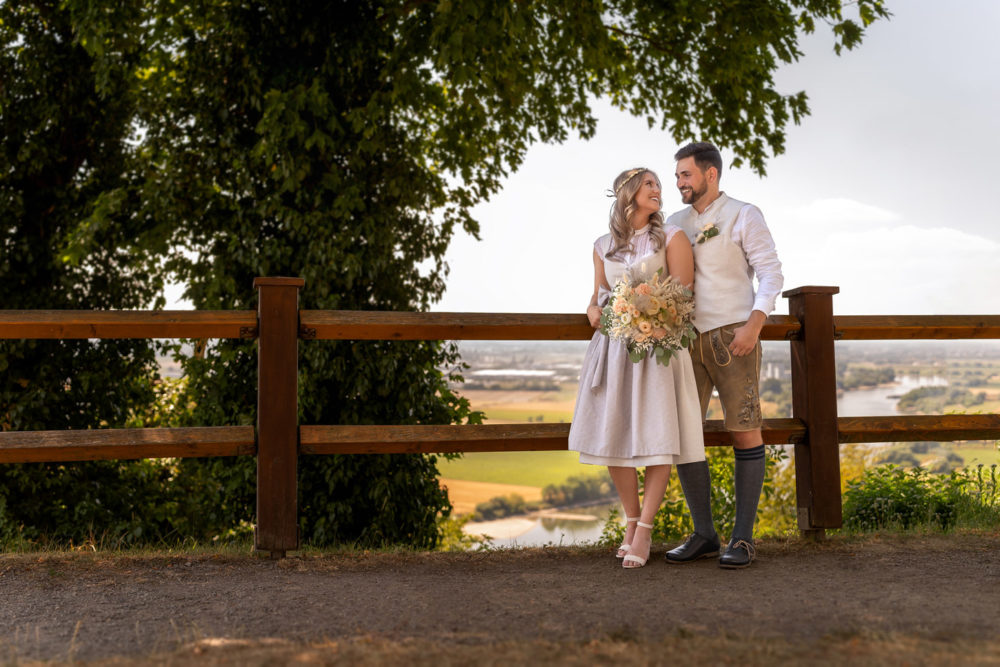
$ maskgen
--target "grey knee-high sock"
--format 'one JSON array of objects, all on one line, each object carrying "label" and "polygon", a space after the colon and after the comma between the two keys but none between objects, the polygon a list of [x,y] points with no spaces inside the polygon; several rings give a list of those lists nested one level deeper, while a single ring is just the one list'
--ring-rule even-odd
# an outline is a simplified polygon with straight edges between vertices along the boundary
[{"label": "grey knee-high sock", "polygon": [[753,529],[756,517],[758,504],[762,489],[765,473],[765,447],[762,443],[760,446],[748,449],[734,449],[735,459],[735,470],[734,477],[736,508],[736,516],[731,541],[742,539],[752,543]]},{"label": "grey knee-high sock", "polygon": [[685,500],[692,518],[695,532],[705,538],[713,539],[716,535],[711,506],[711,479],[707,461],[702,461],[677,465],[676,470],[685,496]]}]

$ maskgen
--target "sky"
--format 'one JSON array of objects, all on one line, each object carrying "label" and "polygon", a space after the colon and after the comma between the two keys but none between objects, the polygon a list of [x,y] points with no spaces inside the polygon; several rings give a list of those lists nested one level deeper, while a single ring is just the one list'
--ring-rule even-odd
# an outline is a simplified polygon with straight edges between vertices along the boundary
[{"label": "sky", "polygon": [[[785,277],[785,289],[807,285],[836,285],[835,314],[1000,314],[1000,207],[991,198],[1000,182],[1000,48],[995,28],[1000,22],[1000,3],[995,0],[888,0],[892,18],[872,25],[860,47],[836,57],[831,32],[823,26],[800,42],[804,57],[776,73],[777,90],[789,94],[806,89],[812,113],[798,126],[788,127],[785,154],[769,160],[763,179],[747,169],[723,168],[721,187],[729,196],[759,205],[773,234]],[[607,231],[610,181],[622,170],[640,165],[656,170],[664,186],[664,214],[683,208],[673,181],[675,142],[671,136],[598,100],[593,107],[600,123],[594,139],[531,147],[523,166],[508,178],[501,192],[472,211],[481,224],[481,242],[459,232],[446,254],[450,269],[445,296],[431,310],[442,312],[584,312],[593,288],[592,242]],[[787,314],[787,300],[779,298],[774,314]],[[732,154],[722,151],[727,166]]]}]

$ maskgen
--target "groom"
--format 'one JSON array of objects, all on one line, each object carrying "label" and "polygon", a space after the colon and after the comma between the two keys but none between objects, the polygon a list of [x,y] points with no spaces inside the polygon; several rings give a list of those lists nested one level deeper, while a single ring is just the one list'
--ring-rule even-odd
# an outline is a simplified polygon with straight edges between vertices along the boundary
[{"label": "groom", "polygon": [[[734,443],[736,512],[734,530],[718,564],[724,568],[747,568],[755,557],[753,529],[764,478],[765,454],[761,431],[762,420],[759,399],[759,376],[761,361],[760,332],[784,282],[774,244],[760,209],[729,197],[718,189],[723,160],[718,149],[708,141],[686,145],[675,154],[677,187],[687,208],[673,214],[666,222],[682,228],[693,244],[695,263],[695,304],[694,323],[699,335],[690,349],[703,417],[707,411],[713,388],[717,390],[722,404],[725,425]],[[696,531],[680,546],[665,554],[668,563],[683,563],[718,555],[721,547],[714,525],[710,502],[711,481],[707,461],[676,465],[678,474]],[[758,290],[754,291],[753,276],[757,276]]]}]

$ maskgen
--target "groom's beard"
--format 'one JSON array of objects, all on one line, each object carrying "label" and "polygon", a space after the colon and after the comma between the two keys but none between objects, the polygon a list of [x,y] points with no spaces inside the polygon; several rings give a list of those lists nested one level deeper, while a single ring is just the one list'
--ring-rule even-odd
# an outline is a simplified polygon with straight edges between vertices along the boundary
[{"label": "groom's beard", "polygon": [[700,190],[692,188],[689,190],[681,190],[682,199],[682,203],[690,205],[696,202],[707,193],[707,184]]}]

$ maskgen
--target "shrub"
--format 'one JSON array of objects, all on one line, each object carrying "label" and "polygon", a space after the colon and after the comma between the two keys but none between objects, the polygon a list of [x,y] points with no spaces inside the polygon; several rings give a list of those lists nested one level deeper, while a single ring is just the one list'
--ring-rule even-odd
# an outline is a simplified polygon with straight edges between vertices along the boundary
[{"label": "shrub", "polygon": [[[3,478],[8,489],[0,489],[0,536],[4,543],[12,538],[48,545],[95,543],[111,548],[136,545],[178,542],[189,536],[200,538],[212,536],[196,532],[203,527],[200,517],[187,513],[186,490],[171,483],[175,470],[170,460],[141,460],[137,461],[98,461],[82,464],[35,463],[6,467]],[[9,493],[10,488],[29,492]]]},{"label": "shrub", "polygon": [[463,529],[465,525],[473,519],[472,514],[460,517],[444,516],[438,516],[438,531],[440,539],[435,549],[438,551],[459,552],[473,550],[481,547],[489,541],[482,536],[466,534]]},{"label": "shrub", "polygon": [[975,469],[968,469],[963,474],[966,481],[960,509],[960,524],[976,527],[995,527],[1000,524],[1000,466],[993,464],[987,467],[982,464],[978,464]]},{"label": "shrub", "polygon": [[946,529],[954,525],[966,479],[961,473],[955,473],[945,476],[937,476],[920,467],[909,470],[893,465],[885,465],[869,470],[861,479],[851,483],[845,495],[844,512],[844,528],[863,531],[890,528],[932,527]]}]

